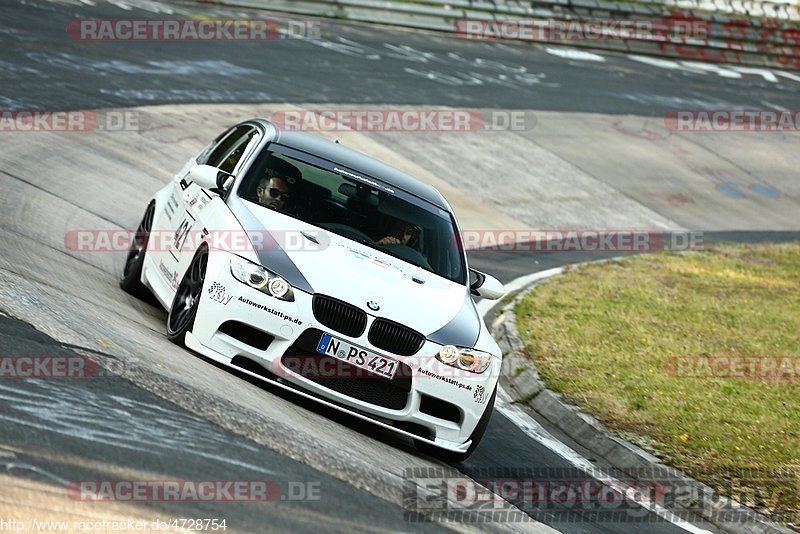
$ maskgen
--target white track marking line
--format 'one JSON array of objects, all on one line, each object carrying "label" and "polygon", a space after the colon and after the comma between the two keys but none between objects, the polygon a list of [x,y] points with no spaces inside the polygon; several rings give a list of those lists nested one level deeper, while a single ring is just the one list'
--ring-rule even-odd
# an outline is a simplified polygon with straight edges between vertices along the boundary
[{"label": "white track marking line", "polygon": [[[598,478],[593,474],[598,468],[590,461],[556,438],[519,407],[513,404],[511,398],[503,388],[498,385],[498,393],[496,409],[512,423],[529,436],[563,458],[573,466],[584,471],[594,479],[613,489],[621,495],[630,496],[636,495],[638,490],[613,477],[606,477]],[[644,508],[665,520],[689,532],[696,534],[711,534],[710,531],[700,528],[681,518],[669,510],[655,503],[643,503],[631,497],[630,501],[635,502]],[[559,267],[519,277],[505,285],[506,292],[509,293],[520,290],[530,284],[539,280],[563,273],[564,267]],[[479,312],[483,316],[498,303],[494,301],[482,300],[477,305]]]},{"label": "white track marking line", "polygon": [[762,103],[767,106],[773,109],[781,111],[792,111],[787,108],[776,104],[774,104],[763,99]]},{"label": "white track marking line", "polygon": [[619,494],[625,496],[627,501],[635,503],[667,521],[689,532],[696,534],[711,534],[710,531],[697,527],[690,522],[681,518],[669,510],[653,502],[642,502],[634,497],[641,492],[641,488],[635,488],[611,476],[594,476],[599,469],[587,459],[554,437],[535,420],[527,414],[519,407],[511,404],[511,399],[504,390],[500,387],[496,407],[505,417],[529,436],[563,458],[573,466],[584,471],[589,476],[609,487]]},{"label": "white track marking line", "polygon": [[[523,276],[516,279],[504,285],[505,292],[508,294],[518,291],[531,284],[542,279],[557,275],[563,273],[564,267],[558,267]],[[484,299],[476,304],[478,310],[482,317],[486,315],[495,305],[502,305],[495,301]]]}]

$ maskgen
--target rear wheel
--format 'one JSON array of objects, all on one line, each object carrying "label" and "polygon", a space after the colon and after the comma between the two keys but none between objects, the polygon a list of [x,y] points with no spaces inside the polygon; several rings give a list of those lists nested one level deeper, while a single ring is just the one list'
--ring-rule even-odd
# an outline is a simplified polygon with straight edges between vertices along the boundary
[{"label": "rear wheel", "polygon": [[493,412],[497,391],[497,385],[494,391],[486,406],[484,413],[470,437],[472,442],[469,448],[465,452],[461,453],[449,451],[442,449],[425,442],[415,441],[416,448],[421,452],[429,455],[447,463],[457,463],[465,461],[477,448],[488,426]]},{"label": "rear wheel", "polygon": [[126,259],[121,278],[119,283],[121,288],[127,292],[139,298],[146,298],[150,295],[148,290],[141,280],[144,261],[155,212],[155,205],[152,201],[147,207],[131,244],[129,253]]},{"label": "rear wheel", "polygon": [[167,336],[169,340],[181,346],[185,346],[185,334],[192,330],[194,323],[200,298],[202,293],[208,258],[208,250],[204,248],[197,252],[187,270],[176,291],[174,299],[167,318]]}]

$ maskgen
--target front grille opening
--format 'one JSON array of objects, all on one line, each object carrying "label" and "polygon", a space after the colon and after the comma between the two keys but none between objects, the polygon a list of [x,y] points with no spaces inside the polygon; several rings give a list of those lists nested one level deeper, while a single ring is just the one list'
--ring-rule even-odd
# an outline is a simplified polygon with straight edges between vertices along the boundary
[{"label": "front grille opening", "polygon": [[326,356],[303,353],[293,346],[282,358],[283,365],[306,379],[319,385],[347,396],[367,403],[393,410],[401,410],[407,405],[409,392],[411,387],[409,378],[396,378],[391,380],[373,375],[339,360]]},{"label": "front grille opening", "polygon": [[315,318],[321,323],[329,328],[346,335],[353,337],[358,337],[362,335],[366,327],[367,319],[366,313],[362,310],[356,307],[333,298],[321,295],[314,295],[312,302],[312,307]]},{"label": "front grille opening", "polygon": [[461,410],[455,405],[437,398],[423,394],[421,400],[420,407],[420,411],[433,417],[460,424],[462,416]]},{"label": "front grille opening", "polygon": [[416,353],[422,346],[425,339],[423,335],[398,323],[380,318],[374,321],[371,326],[368,337],[370,343],[379,348],[387,351],[393,354],[404,356],[410,356]]},{"label": "front grille opening", "polygon": [[218,331],[256,349],[263,351],[267,350],[275,337],[238,321],[227,321],[221,325]]}]

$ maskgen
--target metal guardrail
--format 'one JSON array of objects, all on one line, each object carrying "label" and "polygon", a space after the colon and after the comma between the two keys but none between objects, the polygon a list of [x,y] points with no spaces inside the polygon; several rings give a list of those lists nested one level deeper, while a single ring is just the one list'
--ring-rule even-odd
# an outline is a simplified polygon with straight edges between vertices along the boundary
[{"label": "metal guardrail", "polygon": [[454,33],[465,38],[476,37],[464,31],[468,21],[481,21],[486,24],[508,21],[536,21],[541,24],[555,22],[565,25],[571,22],[600,23],[604,21],[650,21],[660,24],[695,24],[703,28],[702,34],[673,35],[668,32],[656,32],[648,36],[634,35],[602,39],[566,40],[537,37],[535,41],[596,49],[611,50],[664,57],[739,64],[747,66],[789,69],[800,69],[800,11],[796,5],[754,0],[629,0],[612,2],[607,0],[405,0],[215,0],[224,4],[255,7],[284,12]]}]

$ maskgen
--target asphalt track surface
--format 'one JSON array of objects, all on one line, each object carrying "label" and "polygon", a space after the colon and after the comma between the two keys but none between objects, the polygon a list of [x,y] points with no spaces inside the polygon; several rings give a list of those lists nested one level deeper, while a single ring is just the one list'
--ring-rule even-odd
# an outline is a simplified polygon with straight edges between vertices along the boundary
[{"label": "asphalt track surface", "polygon": [[[734,80],[708,74],[666,70],[609,54],[605,63],[569,61],[546,53],[541,47],[527,47],[522,54],[516,47],[459,41],[435,36],[324,22],[323,42],[288,41],[264,43],[96,43],[76,41],[65,36],[66,23],[77,18],[151,18],[167,4],[148,2],[149,9],[124,9],[105,2],[93,7],[65,1],[28,0],[0,5],[4,26],[0,36],[0,65],[3,75],[0,109],[62,109],[124,107],[145,104],[216,102],[304,102],[370,104],[414,104],[580,111],[658,116],[682,102],[698,108],[723,105],[761,108],[765,102],[795,110],[798,83],[788,77],[775,84],[753,75]],[[440,530],[446,525],[406,522],[401,507],[349,482],[340,472],[336,477],[234,433],[142,389],[133,382],[112,375],[91,381],[90,391],[84,383],[22,381],[1,385],[3,442],[5,473],[27,479],[55,481],[114,478],[127,470],[159,474],[159,479],[270,479],[278,481],[285,495],[290,481],[319,484],[321,500],[278,500],[270,506],[255,507],[247,503],[191,505],[152,504],[150,511],[181,517],[226,517],[240,531],[259,531],[266,525],[278,530],[310,530],[323,523],[335,530]],[[468,476],[485,477],[487,472],[502,472],[506,479],[525,468],[568,469],[564,459],[529,437],[497,412],[479,449],[459,470]],[[650,514],[645,525],[595,516],[572,506],[522,508],[537,520],[565,532],[675,532],[681,529]],[[472,265],[496,274],[503,282],[545,268],[586,259],[585,255],[486,252],[471,254]],[[10,318],[0,317],[0,352],[5,355],[60,354],[74,349]],[[387,455],[408,453],[409,447],[358,423],[266,387],[264,392],[297,404],[305,417],[320,425],[339,424],[379,443]],[[754,240],[797,240],[796,233],[733,233],[709,239]],[[177,4],[177,13],[211,16],[239,11],[204,5]],[[460,59],[442,61],[413,64],[420,52],[442,58],[454,50]],[[132,309],[163,322],[163,311],[136,303]],[[66,410],[75,410],[75,424],[57,416]],[[120,356],[103,353],[101,360],[113,364]],[[525,531],[529,524],[494,525]],[[469,62],[469,79],[460,63]],[[9,192],[9,203],[22,191]],[[25,169],[2,169],[22,175]],[[473,525],[480,529],[493,529],[493,525]],[[22,254],[17,248],[3,253]]]},{"label": "asphalt track surface", "polygon": [[[180,409],[112,374],[91,378],[91,390],[86,387],[86,379],[56,381],[20,379],[12,386],[0,384],[0,399],[14,408],[5,407],[2,416],[2,449],[19,451],[12,457],[0,457],[0,467],[5,473],[48,482],[118,479],[119,469],[153,470],[159,472],[161,480],[274,480],[280,489],[280,494],[269,495],[274,501],[257,507],[247,502],[224,503],[224,512],[205,503],[152,503],[149,512],[174,517],[228,518],[228,526],[237,531],[258,532],[267,524],[277,531],[309,531],[325,523],[338,531],[361,530],[364,525],[374,524],[388,530],[403,530],[407,528],[401,508],[266,448],[257,446],[242,437],[223,431],[211,423]],[[73,350],[17,320],[2,317],[0,324],[0,351],[18,356],[65,355]],[[51,421],[68,405],[73,417],[83,419],[78,425],[63,419],[54,426]],[[11,414],[27,410],[30,416],[22,422]],[[428,522],[416,525],[424,531],[440,530]]]},{"label": "asphalt track surface", "polygon": [[739,79],[704,73],[702,69],[667,70],[634,61],[624,55],[605,54],[606,62],[573,61],[548,54],[543,46],[508,46],[494,43],[468,42],[439,35],[388,30],[323,21],[321,39],[236,42],[135,41],[104,42],[76,40],[65,35],[67,23],[80,18],[174,18],[178,16],[254,16],[251,10],[144,0],[116,3],[150,9],[123,9],[102,0],[90,8],[77,0],[26,0],[0,4],[0,16],[6,26],[0,37],[0,62],[5,80],[0,101],[1,109],[77,109],[166,103],[229,102],[288,102],[443,105],[461,107],[555,110],[657,116],[677,107],[693,109],[737,107],[764,108],[767,103],[795,110],[800,77],[796,71],[793,78],[778,77],[779,83],[767,82],[760,74],[746,74]]}]

